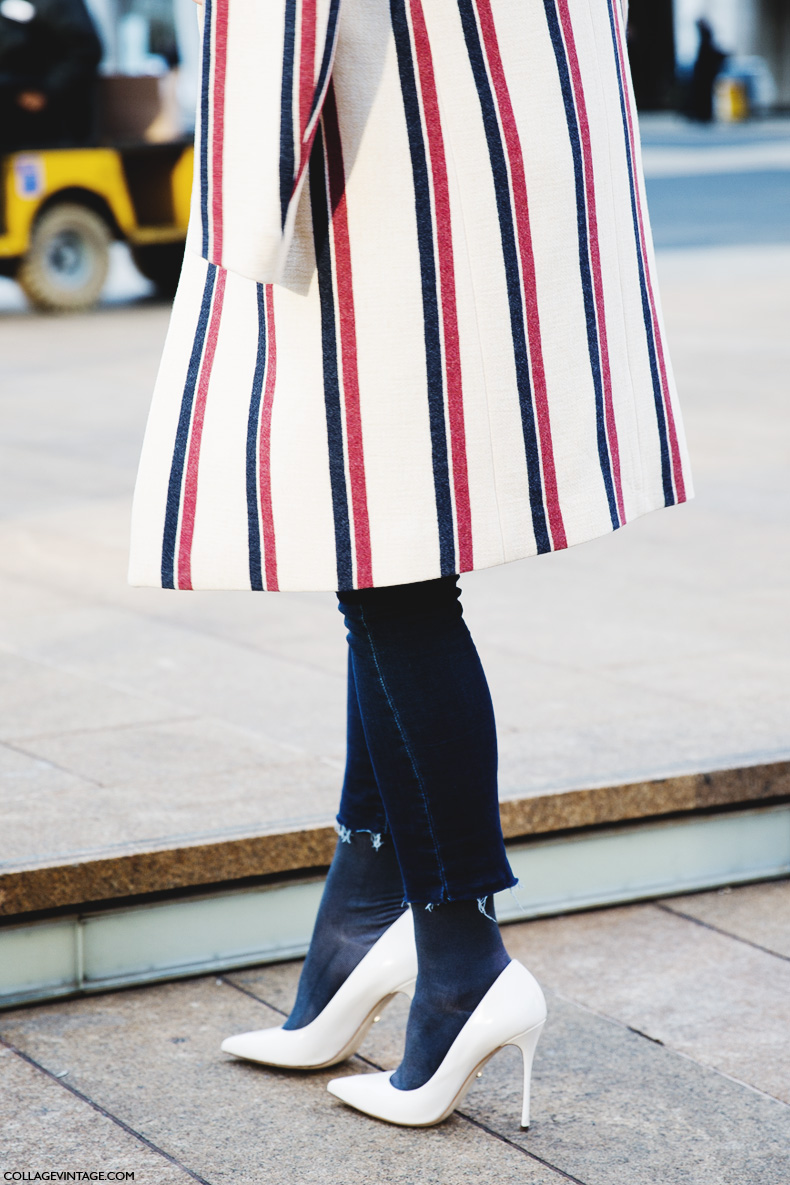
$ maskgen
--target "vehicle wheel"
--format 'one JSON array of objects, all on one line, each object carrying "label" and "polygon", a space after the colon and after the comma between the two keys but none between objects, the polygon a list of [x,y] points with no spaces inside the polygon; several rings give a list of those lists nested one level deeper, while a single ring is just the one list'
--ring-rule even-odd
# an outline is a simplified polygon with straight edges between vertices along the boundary
[{"label": "vehicle wheel", "polygon": [[17,271],[16,278],[31,302],[37,307],[49,310],[74,311],[90,308],[97,301],[107,276],[111,233],[101,216],[84,206],[64,202],[48,208],[34,225],[30,246]]},{"label": "vehicle wheel", "polygon": [[179,279],[184,257],[184,242],[132,247],[131,251],[133,260],[142,275],[153,282],[161,296],[172,299],[175,294]]}]

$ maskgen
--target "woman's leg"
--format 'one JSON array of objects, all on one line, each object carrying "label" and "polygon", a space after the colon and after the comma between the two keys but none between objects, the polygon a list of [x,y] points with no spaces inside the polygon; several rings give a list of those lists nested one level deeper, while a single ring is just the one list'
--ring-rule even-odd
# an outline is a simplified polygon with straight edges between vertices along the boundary
[{"label": "woman's leg", "polygon": [[407,899],[411,904],[437,905],[441,902],[480,899],[515,883],[506,858],[498,810],[496,730],[490,694],[480,660],[463,618],[456,576],[407,585],[338,593],[347,628],[354,682],[369,760],[403,873]]},{"label": "woman's leg", "polygon": [[419,968],[416,992],[410,1013],[404,1059],[392,1082],[401,1089],[414,1089],[432,1075],[470,1014],[509,961],[493,918],[491,894],[515,883],[506,857],[498,813],[496,737],[492,703],[482,666],[462,616],[456,577],[415,584],[337,594],[348,630],[354,680],[366,746],[402,872],[407,897],[413,908]]},{"label": "woman's leg", "polygon": [[315,1019],[377,939],[403,913],[405,896],[402,878],[366,745],[349,654],[347,704],[347,752],[345,776],[338,818],[339,839],[326,883],[309,950],[300,979],[296,1002],[283,1028],[300,1029]]}]

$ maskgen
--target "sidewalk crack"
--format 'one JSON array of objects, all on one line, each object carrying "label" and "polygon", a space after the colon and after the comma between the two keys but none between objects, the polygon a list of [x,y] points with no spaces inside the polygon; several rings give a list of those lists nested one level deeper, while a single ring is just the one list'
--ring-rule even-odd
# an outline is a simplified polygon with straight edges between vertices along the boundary
[{"label": "sidewalk crack", "polygon": [[552,996],[580,1010],[623,1029],[664,1049],[670,1055],[682,1058],[708,1072],[723,1078],[784,1107],[790,1107],[785,1100],[727,1072],[716,1066],[699,1060],[695,1056],[650,1035],[610,1014],[593,1008],[552,988]]},{"label": "sidewalk crack", "polygon": [[267,1001],[249,989],[237,983],[223,975],[221,975],[216,978],[226,985],[231,987],[259,1003],[264,1005],[284,1017],[288,1017],[288,1013]]},{"label": "sidewalk crack", "polygon": [[711,931],[722,935],[781,960],[790,962],[790,956],[780,953],[751,940],[740,936],[709,922],[705,921],[662,902],[653,901],[651,904],[655,907]]},{"label": "sidewalk crack", "polygon": [[[492,1128],[462,1111],[456,1110],[455,1115],[460,1119],[476,1127],[497,1139],[522,1154],[554,1172],[564,1179],[578,1185],[586,1185],[586,1183],[575,1177]],[[283,1016],[288,1016],[287,1012],[267,1002],[250,990],[224,977],[219,977],[225,983],[258,1002],[265,1005]],[[360,1053],[355,1053],[353,1059],[362,1063],[377,1071],[383,1071],[384,1067]]]},{"label": "sidewalk crack", "polygon": [[482,1122],[461,1111],[455,1111],[457,1116],[509,1146],[557,1174],[564,1179],[578,1185],[586,1185],[586,1183],[566,1172],[551,1162],[541,1157]]},{"label": "sidewalk crack", "polygon": [[189,1168],[168,1152],[160,1147],[71,1084],[59,1077],[22,1050],[18,1048],[0,1034],[0,1044],[35,1069],[53,1081],[147,1147],[152,1151],[180,1169],[201,1185],[213,1185],[208,1180]]}]

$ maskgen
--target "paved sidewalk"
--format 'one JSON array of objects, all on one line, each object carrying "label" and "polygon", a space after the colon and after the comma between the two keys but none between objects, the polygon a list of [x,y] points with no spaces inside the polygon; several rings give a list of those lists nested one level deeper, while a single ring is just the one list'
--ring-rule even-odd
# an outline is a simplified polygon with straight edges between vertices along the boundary
[{"label": "paved sidewalk", "polygon": [[[255,595],[129,589],[125,581],[129,502],[144,421],[167,317],[164,307],[152,305],[64,319],[9,316],[0,322],[5,429],[0,450],[0,789],[4,818],[1,858],[8,867],[53,857],[330,821],[334,813],[343,762],[345,642],[333,595]],[[790,756],[790,633],[787,628],[790,563],[787,375],[790,371],[790,247],[666,253],[659,258],[665,303],[694,464],[698,498],[687,506],[648,516],[611,537],[562,553],[469,575],[463,582],[467,614],[490,677],[500,728],[502,798],[776,760]]]},{"label": "paved sidewalk", "polygon": [[279,1023],[292,1000],[300,965],[293,963],[0,1014],[0,1165],[0,1171],[133,1169],[138,1185],[172,1185],[192,1178],[215,1185],[372,1185],[559,1185],[568,1180],[587,1185],[782,1185],[790,1180],[790,881],[509,926],[503,931],[510,953],[528,963],[546,988],[551,1013],[535,1059],[532,1126],[528,1134],[520,1130],[520,1054],[504,1049],[487,1067],[455,1117],[430,1131],[391,1128],[345,1109],[324,1091],[330,1076],[398,1064],[407,1010],[401,997],[386,1010],[357,1057],[339,1069],[309,1074],[276,1071],[237,1062],[219,1053],[219,1042],[228,1033]]}]

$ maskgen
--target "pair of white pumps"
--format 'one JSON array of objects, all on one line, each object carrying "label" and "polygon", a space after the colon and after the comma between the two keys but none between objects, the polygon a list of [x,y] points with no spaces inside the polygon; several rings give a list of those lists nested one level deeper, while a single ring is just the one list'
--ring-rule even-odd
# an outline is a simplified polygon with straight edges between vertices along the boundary
[{"label": "pair of white pumps", "polygon": [[[390,1083],[393,1071],[354,1075],[333,1079],[328,1084],[329,1092],[355,1109],[390,1123],[407,1126],[430,1126],[444,1120],[460,1103],[481,1067],[506,1044],[520,1048],[523,1060],[523,1101],[521,1126],[529,1127],[531,1069],[535,1050],[546,1015],[545,999],[538,983],[523,965],[512,960],[486,993],[457,1036],[436,1072],[424,1085],[410,1091],[399,1090]],[[339,1063],[356,1051],[381,1009],[400,991],[412,998],[417,974],[417,960],[411,911],[407,910],[374,944],[317,1017],[302,1029],[286,1030],[279,1026],[233,1036],[224,1041],[220,1049],[237,1057],[279,1067],[297,1069],[320,1069]]]}]

